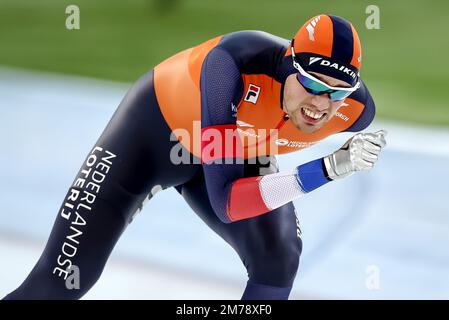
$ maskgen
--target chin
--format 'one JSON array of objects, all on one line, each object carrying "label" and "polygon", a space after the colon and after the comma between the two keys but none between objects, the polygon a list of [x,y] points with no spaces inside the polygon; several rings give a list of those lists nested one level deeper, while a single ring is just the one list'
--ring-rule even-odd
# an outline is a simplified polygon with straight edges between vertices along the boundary
[{"label": "chin", "polygon": [[302,132],[309,133],[313,133],[319,130],[323,126],[311,126],[304,124],[297,126]]},{"label": "chin", "polygon": [[313,133],[319,130],[323,127],[326,122],[321,122],[315,125],[311,125],[301,122],[294,121],[293,123],[297,129],[298,129],[303,132],[308,133]]}]

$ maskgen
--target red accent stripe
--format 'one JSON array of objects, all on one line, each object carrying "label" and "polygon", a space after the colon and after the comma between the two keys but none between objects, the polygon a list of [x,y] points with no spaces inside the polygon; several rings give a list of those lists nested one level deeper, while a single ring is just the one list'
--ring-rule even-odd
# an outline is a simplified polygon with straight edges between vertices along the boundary
[{"label": "red accent stripe", "polygon": [[237,130],[237,124],[228,124],[226,125],[219,125],[206,127],[201,129],[201,159],[203,163],[210,162],[218,159],[231,158],[244,158],[244,151],[241,139]]},{"label": "red accent stripe", "polygon": [[[271,139],[271,131],[268,131],[270,132],[266,135],[264,140],[259,139],[254,143],[246,146],[245,148],[248,149],[254,146],[260,145],[263,143],[265,143]],[[276,125],[274,129],[276,131],[280,129],[284,126],[287,121],[285,118],[286,113],[284,111],[281,119]]]},{"label": "red accent stripe", "polygon": [[259,180],[262,178],[259,176],[257,177],[242,178],[235,181],[232,186],[228,204],[227,213],[231,221],[236,221],[253,217],[272,211],[266,206],[259,189]]}]

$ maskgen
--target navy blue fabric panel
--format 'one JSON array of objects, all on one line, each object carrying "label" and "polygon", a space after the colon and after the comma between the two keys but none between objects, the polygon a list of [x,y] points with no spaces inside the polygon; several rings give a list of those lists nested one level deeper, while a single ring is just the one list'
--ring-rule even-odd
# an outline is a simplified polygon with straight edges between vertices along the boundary
[{"label": "navy blue fabric panel", "polygon": [[[236,123],[236,107],[243,93],[243,81],[241,77],[240,71],[234,60],[228,52],[221,48],[215,47],[207,56],[203,64],[201,75],[201,116],[202,128],[215,125],[232,124]],[[204,174],[209,198],[215,213],[223,222],[227,223],[231,222],[227,215],[227,203],[230,193],[232,182],[242,177],[244,172],[244,168],[243,164],[228,164],[212,163],[203,165]]]},{"label": "navy blue fabric panel", "polygon": [[361,80],[361,87],[356,91],[352,94],[349,97],[364,104],[365,107],[362,113],[353,125],[344,131],[346,132],[357,132],[361,131],[365,129],[370,125],[373,120],[375,116],[375,104],[365,84]]},{"label": "navy blue fabric panel", "polygon": [[213,125],[228,124],[236,124],[236,118],[235,110],[233,111],[232,105],[237,106],[243,94],[243,81],[239,69],[230,54],[226,51],[220,48],[216,47],[207,56],[203,64],[201,74],[201,118],[202,128]]},{"label": "navy blue fabric panel", "polygon": [[291,57],[284,57],[286,50],[291,42],[287,40],[265,32],[259,31],[246,30],[225,35],[218,45],[227,51],[232,56],[242,73],[247,74],[264,74],[269,76],[282,83],[289,74],[296,72],[292,64]]},{"label": "navy blue fabric panel", "polygon": [[227,215],[227,204],[231,193],[232,183],[238,179],[243,177],[244,168],[244,164],[221,164],[203,164],[203,170],[208,193],[209,200],[213,208],[215,213],[222,222],[227,223],[232,222]]},{"label": "navy blue fabric panel", "polygon": [[[5,300],[46,300],[79,299],[97,282],[113,248],[127,226],[132,220],[137,210],[142,208],[142,202],[153,195],[149,192],[156,186],[164,188],[187,183],[202,169],[196,164],[174,164],[171,160],[171,151],[179,142],[170,140],[171,130],[167,124],[159,108],[153,84],[153,71],[141,77],[125,96],[95,145],[103,149],[92,149],[73,181],[86,181],[83,185],[72,185],[68,191],[58,212],[46,245],[42,254],[25,281],[15,290],[6,296]],[[68,289],[66,280],[78,274],[66,270],[73,265],[77,266],[81,276],[78,290]],[[94,169],[107,176],[97,190],[88,187],[94,180]],[[96,156],[95,163],[109,166],[106,171],[102,166],[88,164],[91,153]],[[108,163],[99,161],[104,156],[110,157],[110,152],[116,155]],[[83,198],[88,192],[96,195],[92,202]],[[67,251],[61,249],[66,242],[69,247]],[[79,192],[74,200],[75,191]]]},{"label": "navy blue fabric panel", "polygon": [[276,287],[270,286],[263,284],[259,284],[248,281],[244,292],[242,296],[242,300],[287,300],[290,294],[292,287]]},{"label": "navy blue fabric panel", "polygon": [[[278,287],[291,287],[296,275],[302,250],[301,232],[299,228],[294,205],[290,202],[266,214],[248,219],[241,220],[231,224],[224,224],[216,215],[208,198],[203,176],[200,170],[195,177],[183,185],[181,194],[196,214],[217,234],[233,247],[240,257],[246,268],[250,283]],[[271,174],[278,170],[269,164],[258,163],[252,164],[245,163],[245,177],[252,177],[260,174],[260,169],[264,168]],[[262,298],[262,294],[270,294],[272,288],[267,287],[266,290],[251,291],[244,294],[245,298]],[[275,298],[281,299],[281,295]]]},{"label": "navy blue fabric panel", "polygon": [[337,16],[329,16],[333,24],[333,37],[332,58],[336,59],[343,62],[348,63],[352,60],[354,43],[353,35],[351,27],[349,23],[343,19]]}]

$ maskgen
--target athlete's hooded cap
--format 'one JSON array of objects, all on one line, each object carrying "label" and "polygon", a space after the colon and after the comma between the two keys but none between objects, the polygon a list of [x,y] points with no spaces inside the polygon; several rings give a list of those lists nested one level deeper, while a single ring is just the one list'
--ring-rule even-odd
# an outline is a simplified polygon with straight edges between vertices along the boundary
[{"label": "athlete's hooded cap", "polygon": [[299,30],[293,38],[292,43],[296,58],[304,70],[308,72],[312,71],[321,73],[341,80],[353,85],[357,83],[359,76],[359,72],[361,65],[361,44],[357,32],[351,23],[341,17],[321,14],[308,20]]}]

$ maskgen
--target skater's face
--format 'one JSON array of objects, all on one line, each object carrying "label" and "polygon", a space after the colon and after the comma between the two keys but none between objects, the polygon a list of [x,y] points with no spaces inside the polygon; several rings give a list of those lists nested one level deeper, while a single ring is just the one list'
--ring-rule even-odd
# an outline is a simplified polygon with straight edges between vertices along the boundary
[{"label": "skater's face", "polygon": [[[339,108],[344,104],[344,100],[334,101],[331,100],[329,94],[315,95],[307,92],[306,90],[297,79],[297,74],[292,74],[287,77],[284,87],[283,98],[283,109],[288,115],[295,127],[303,132],[310,133],[317,131],[325,125],[336,113]],[[335,78],[318,73],[310,72],[310,74],[322,81],[333,87],[351,87],[348,83]]]}]

